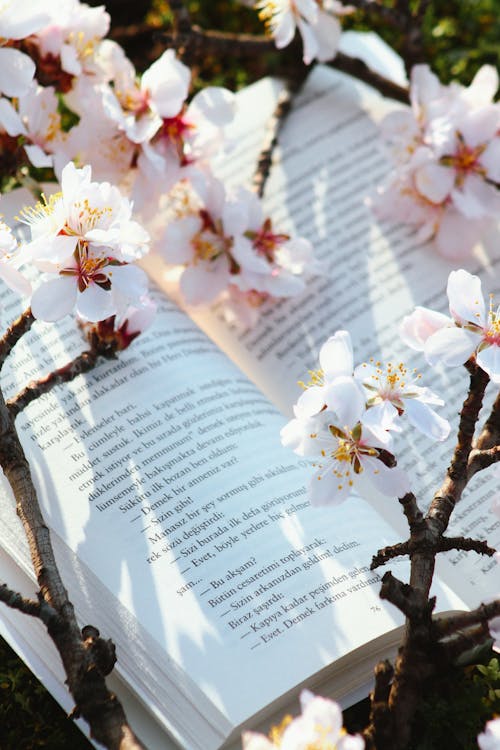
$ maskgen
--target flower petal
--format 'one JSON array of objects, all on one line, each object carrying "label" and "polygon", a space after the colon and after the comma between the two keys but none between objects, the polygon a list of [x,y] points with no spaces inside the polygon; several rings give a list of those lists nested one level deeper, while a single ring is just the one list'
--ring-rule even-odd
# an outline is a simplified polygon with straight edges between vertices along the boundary
[{"label": "flower petal", "polygon": [[462,324],[467,323],[473,323],[482,327],[485,319],[485,310],[484,301],[481,288],[481,280],[476,276],[471,274],[463,269],[450,272],[447,285],[447,294],[449,302],[450,313],[457,322]]},{"label": "flower petal", "polygon": [[320,365],[325,375],[327,381],[342,375],[351,376],[353,373],[353,350],[350,335],[347,331],[339,330],[322,345],[319,356]]},{"label": "flower petal", "polygon": [[31,302],[31,307],[34,317],[49,322],[53,322],[62,318],[73,311],[76,299],[77,289],[74,279],[66,277],[59,277],[43,283],[37,288],[33,294]]},{"label": "flower petal", "polygon": [[420,432],[433,439],[439,441],[443,441],[448,437],[450,430],[450,426],[448,421],[437,414],[425,403],[417,399],[407,398],[404,403],[405,411],[409,420]]},{"label": "flower petal", "polygon": [[366,398],[364,390],[360,383],[351,376],[340,376],[326,385],[324,389],[324,393],[325,403],[330,410],[334,411],[338,418],[337,426],[351,428],[359,421],[365,410]]},{"label": "flower petal", "polygon": [[430,337],[425,344],[424,353],[428,362],[431,366],[435,366],[439,364],[452,367],[464,364],[470,357],[479,343],[480,339],[478,335],[460,328],[450,328],[443,328]]}]

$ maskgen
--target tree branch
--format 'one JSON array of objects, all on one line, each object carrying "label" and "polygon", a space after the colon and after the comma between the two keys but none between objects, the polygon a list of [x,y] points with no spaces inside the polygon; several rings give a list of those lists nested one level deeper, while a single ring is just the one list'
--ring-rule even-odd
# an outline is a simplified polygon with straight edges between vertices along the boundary
[{"label": "tree branch", "polygon": [[55,370],[44,377],[30,383],[19,393],[14,397],[6,402],[13,419],[29,404],[44,394],[49,392],[56,386],[62,383],[66,383],[71,381],[79,375],[88,372],[94,368],[99,357],[99,353],[95,350],[90,349],[84,352],[60,368]]},{"label": "tree branch", "polygon": [[435,631],[438,637],[441,638],[454,634],[459,630],[465,629],[477,624],[486,624],[495,617],[500,616],[500,598],[491,602],[482,604],[474,610],[467,612],[461,612],[452,614],[444,618],[437,620],[435,624]]},{"label": "tree branch", "polygon": [[35,320],[33,316],[30,308],[29,308],[21,314],[18,319],[14,321],[0,340],[0,369],[13,348],[23,335],[29,331]]}]

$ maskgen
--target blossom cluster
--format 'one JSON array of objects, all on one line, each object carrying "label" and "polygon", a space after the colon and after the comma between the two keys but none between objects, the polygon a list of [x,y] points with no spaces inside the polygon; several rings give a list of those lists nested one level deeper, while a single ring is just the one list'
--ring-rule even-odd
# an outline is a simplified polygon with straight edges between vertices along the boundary
[{"label": "blossom cluster", "polygon": [[298,28],[303,44],[303,60],[305,64],[309,64],[315,59],[321,62],[332,59],[337,52],[341,31],[341,27],[338,17],[352,12],[352,8],[345,6],[337,0],[257,0],[255,6],[259,12],[259,16],[265,23],[269,32],[273,38],[278,49],[288,46],[293,40]]},{"label": "blossom cluster", "polygon": [[[122,307],[124,296],[122,280],[127,278],[134,305],[141,296],[138,270],[127,264],[143,255],[144,243],[119,253],[116,241],[109,245],[111,225],[116,236],[118,213],[122,224],[122,239],[128,234],[131,206],[154,240],[153,248],[191,271],[184,275],[181,290],[190,304],[204,304],[218,297],[229,319],[244,326],[254,324],[263,301],[299,293],[303,290],[302,272],[312,270],[312,250],[306,241],[295,241],[275,230],[267,217],[257,226],[260,208],[256,198],[246,197],[246,227],[219,226],[223,212],[227,218],[238,201],[226,195],[223,188],[206,187],[216,183],[211,172],[211,158],[224,146],[224,131],[235,115],[234,94],[220,87],[206,87],[190,99],[191,71],[168,49],[140,77],[119,44],[105,38],[111,21],[103,6],[91,7],[76,0],[30,0],[20,9],[9,3],[0,7],[0,34],[2,38],[0,82],[0,148],[3,166],[18,180],[26,167],[50,169],[63,185],[61,198],[37,207],[29,220],[33,235],[28,249],[20,254],[9,228],[0,227],[1,273],[25,293],[29,287],[19,274],[20,261],[33,264],[42,272],[57,273],[59,277],[35,290],[32,307],[36,316],[52,320],[74,308],[83,319],[95,321],[95,316]],[[215,225],[226,250],[219,257],[215,249],[191,253],[191,257],[171,244],[172,237],[180,237],[178,226],[168,227],[170,221],[178,222],[179,215],[169,209],[179,185],[198,198],[198,212],[208,223],[201,233],[207,236]],[[45,244],[45,233],[54,230],[64,209],[76,215],[75,201],[89,199],[88,211],[104,211],[100,215],[90,213],[82,219],[87,228],[75,232],[82,238],[74,245],[75,227],[58,227],[59,237]],[[83,195],[90,184],[90,172],[69,172],[65,166],[70,162],[93,169],[91,195]],[[203,205],[217,191],[221,200],[211,220]],[[204,295],[192,293],[189,283],[197,277],[203,286],[205,277],[211,280]],[[69,293],[71,277],[80,279],[78,289],[62,302],[63,288]],[[252,245],[243,264],[238,261],[238,248],[246,242]],[[98,250],[93,236],[95,220],[103,232]],[[80,181],[81,195],[73,197],[68,184]],[[125,209],[117,190],[130,201]]]},{"label": "blossom cluster", "polygon": [[401,363],[382,366],[380,362],[363,364],[354,368],[352,344],[348,331],[337,331],[322,347],[319,354],[320,370],[310,372],[310,379],[294,408],[295,417],[281,431],[282,443],[304,457],[317,457],[316,470],[309,485],[309,495],[312,505],[339,504],[355,492],[368,496],[374,488],[386,496],[401,497],[410,490],[409,480],[404,472],[395,465],[392,433],[401,431],[400,419],[405,414],[410,423],[424,434],[435,440],[443,440],[448,436],[450,428],[448,422],[434,411],[433,406],[443,405],[443,401],[429,389],[419,384],[420,377]]},{"label": "blossom cluster", "polygon": [[500,309],[494,307],[493,294],[489,299],[489,306],[485,305],[481,287],[481,279],[462,269],[450,273],[447,286],[450,316],[422,307],[417,307],[412,314],[404,318],[400,330],[401,335],[406,344],[418,351],[422,351],[431,366],[441,365],[451,367],[462,365],[473,357],[480,368],[486,372],[493,383],[500,385]]},{"label": "blossom cluster", "polygon": [[311,243],[303,238],[292,239],[289,235],[276,231],[270,218],[265,216],[261,203],[255,194],[243,188],[228,194],[220,181],[212,177],[196,181],[196,189],[184,190],[178,198],[175,215],[169,223],[161,240],[161,252],[167,262],[181,266],[180,290],[186,302],[192,305],[205,304],[222,299],[227,318],[239,321],[246,327],[251,327],[256,321],[259,308],[270,300],[295,296],[305,289],[305,277],[316,268]]},{"label": "blossom cluster", "polygon": [[498,72],[491,66],[482,66],[468,88],[455,83],[443,86],[426,65],[418,65],[412,69],[410,90],[411,110],[403,109],[389,114],[382,123],[382,130],[391,148],[395,168],[380,189],[372,205],[379,217],[408,223],[416,228],[422,241],[434,240],[439,253],[451,258],[459,258],[469,254],[476,243],[497,218],[500,207],[500,104],[492,102],[498,87]]},{"label": "blossom cluster", "polygon": [[301,694],[300,699],[302,712],[300,716],[294,719],[286,719],[280,727],[274,728],[269,738],[255,732],[244,732],[243,737],[243,750],[293,750],[306,750],[306,748],[320,748],[324,750],[363,750],[365,743],[361,736],[347,734],[342,727],[342,713],[338,704],[333,701],[314,695],[305,689]]}]

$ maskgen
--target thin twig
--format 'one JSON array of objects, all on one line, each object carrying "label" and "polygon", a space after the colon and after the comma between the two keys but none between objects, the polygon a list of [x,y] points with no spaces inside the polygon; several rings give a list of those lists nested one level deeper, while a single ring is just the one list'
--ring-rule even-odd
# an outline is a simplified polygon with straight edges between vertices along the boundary
[{"label": "thin twig", "polygon": [[70,382],[80,374],[88,372],[94,368],[99,357],[99,353],[92,349],[84,352],[63,366],[36,381],[32,381],[19,393],[14,397],[7,401],[7,406],[13,418],[14,418],[32,402],[44,394],[49,392],[56,386],[62,383]]},{"label": "thin twig", "polygon": [[257,195],[261,198],[263,197],[266,183],[269,176],[272,164],[273,153],[278,141],[279,134],[292,105],[294,97],[302,86],[307,74],[307,69],[304,67],[301,75],[293,79],[287,79],[285,82],[285,88],[280,92],[275,109],[267,124],[265,137],[263,145],[257,160],[257,167],[253,178],[252,185]]},{"label": "thin twig", "polygon": [[442,638],[453,634],[458,631],[480,623],[487,623],[495,617],[500,616],[500,599],[484,604],[482,604],[474,610],[467,612],[454,613],[444,618],[437,620],[435,624],[435,630],[437,637]]},{"label": "thin twig", "polygon": [[12,324],[0,340],[0,369],[13,348],[23,335],[29,331],[35,320],[33,316],[30,308],[27,308]]},{"label": "thin twig", "polygon": [[371,571],[377,568],[398,557],[403,556],[410,555],[411,552],[410,547],[410,541],[394,544],[381,549],[372,557],[372,561],[370,567]]},{"label": "thin twig", "polygon": [[377,90],[384,96],[395,100],[405,104],[409,104],[409,89],[397,84],[369,68],[363,61],[357,58],[338,52],[336,56],[330,61],[327,64],[333,68],[349,74],[370,85]]}]

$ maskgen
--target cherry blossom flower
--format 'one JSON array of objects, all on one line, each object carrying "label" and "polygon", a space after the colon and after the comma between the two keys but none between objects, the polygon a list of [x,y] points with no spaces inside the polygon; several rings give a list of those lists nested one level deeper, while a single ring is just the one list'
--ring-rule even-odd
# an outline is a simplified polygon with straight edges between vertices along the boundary
[{"label": "cherry blossom flower", "polygon": [[481,290],[481,279],[462,269],[450,273],[447,286],[447,292],[451,317],[420,307],[402,321],[401,332],[404,341],[414,349],[423,351],[430,365],[458,366],[463,364],[474,354],[477,364],[486,372],[494,383],[500,384],[500,311],[494,307],[492,295],[487,310]]},{"label": "cherry blossom flower", "polygon": [[292,42],[297,27],[302,37],[304,48],[303,57],[304,63],[309,64],[314,58],[324,62],[334,57],[337,51],[341,30],[337,16],[351,11],[335,0],[327,0],[320,2],[313,0],[259,0],[255,6],[259,11],[259,17],[264,20],[275,41],[277,49],[282,49]]},{"label": "cherry blossom flower", "polygon": [[25,95],[17,97],[17,108],[10,102],[3,100],[0,104],[0,124],[10,136],[23,136],[22,141],[23,147],[32,165],[39,168],[54,166],[54,158],[62,166],[68,162],[68,157],[65,152],[67,137],[61,126],[61,119],[58,109],[58,101],[53,87],[42,87],[33,82]]},{"label": "cherry blossom flower", "polygon": [[[0,39],[5,40],[22,40],[42,28],[48,22],[49,16],[47,4],[44,0],[23,0],[23,3],[4,2],[0,7]],[[35,64],[29,56],[18,50],[3,45],[0,49],[0,91],[7,96],[19,96],[27,92],[35,73]],[[5,100],[0,100],[1,104]]]},{"label": "cherry blossom flower", "polygon": [[85,320],[96,321],[122,313],[127,306],[146,294],[147,285],[145,272],[128,263],[141,257],[147,249],[148,235],[142,227],[131,219],[131,203],[109,184],[91,182],[91,168],[78,169],[70,162],[62,171],[62,192],[52,196],[48,201],[22,213],[22,220],[30,226],[32,239],[23,249],[24,258],[34,263],[40,270],[57,275],[55,279],[43,282],[33,294],[32,307],[34,316],[49,321],[54,321],[76,309],[77,314]]},{"label": "cherry blossom flower", "polygon": [[22,263],[22,258],[18,251],[18,244],[10,228],[2,221],[0,221],[0,278],[12,289],[20,294],[29,295],[31,291],[31,286],[29,282],[21,273],[18,269]]},{"label": "cherry blossom flower", "polygon": [[380,188],[371,203],[379,218],[399,220],[416,226],[422,240],[434,239],[439,252],[448,257],[462,257],[469,254],[479,239],[493,224],[500,209],[500,198],[497,188],[500,177],[500,106],[492,101],[498,86],[498,74],[492,66],[483,66],[467,89],[454,83],[444,87],[427,66],[414,66],[411,78],[411,110],[401,110],[392,113],[382,122],[382,130],[391,149],[396,168]]},{"label": "cherry blossom flower", "polygon": [[365,407],[357,395],[358,386],[352,377],[336,378],[335,387],[330,394],[330,411],[325,410],[313,417],[306,418],[297,416],[281,429],[281,440],[284,445],[293,449],[297,454],[305,456],[318,456],[317,470],[309,484],[309,497],[312,505],[335,505],[344,501],[354,492],[366,495],[372,486],[384,495],[400,497],[410,490],[406,474],[396,466],[388,467],[382,459],[391,445],[389,433],[379,428],[376,433],[362,423]]},{"label": "cherry blossom flower", "polygon": [[[217,299],[227,308],[227,318],[247,326],[255,321],[256,317],[253,313],[267,301],[296,295],[305,289],[303,275],[315,269],[312,248],[309,242],[300,238],[293,240],[287,235],[276,231],[269,218],[265,218],[258,199],[248,191],[241,190],[235,195],[227,196],[221,182],[207,175],[198,181],[198,193],[191,191],[180,205],[179,214],[167,225],[160,251],[168,263],[184,265],[184,270],[180,278],[180,290],[185,301],[192,305],[212,303]],[[240,313],[246,309],[250,314]]]},{"label": "cherry blossom flower", "polygon": [[338,704],[331,700],[314,695],[305,689],[301,694],[300,698],[302,714],[296,718],[290,721],[286,718],[281,727],[274,728],[269,739],[261,734],[246,731],[243,735],[243,750],[274,750],[278,747],[282,750],[305,750],[309,748],[318,748],[342,750],[364,750],[364,740],[358,735],[349,735],[342,729],[342,713]]},{"label": "cherry blossom flower", "polygon": [[418,384],[420,377],[415,371],[409,371],[402,362],[396,365],[388,364],[384,370],[379,364],[364,363],[356,368],[355,375],[362,383],[367,393],[367,412],[363,421],[365,425],[380,424],[386,429],[401,430],[396,421],[401,414],[406,414],[411,424],[428,437],[440,441],[445,440],[450,432],[450,426],[447,420],[439,416],[429,405],[443,405],[444,401],[429,389]]},{"label": "cherry blossom flower", "polygon": [[487,722],[485,727],[485,731],[480,734],[477,739],[480,750],[500,750],[500,717]]},{"label": "cherry blossom flower", "polygon": [[[50,16],[48,21],[32,38],[33,56],[37,56],[38,67],[42,71],[50,71],[51,76],[56,74],[55,68],[59,66],[61,71],[66,74],[69,81],[68,89],[71,84],[71,77],[88,73],[93,75],[93,59],[96,47],[109,30],[110,17],[103,6],[91,7],[76,0],[51,0],[51,4],[46,4]],[[64,79],[64,75],[57,74],[60,81]]]}]

